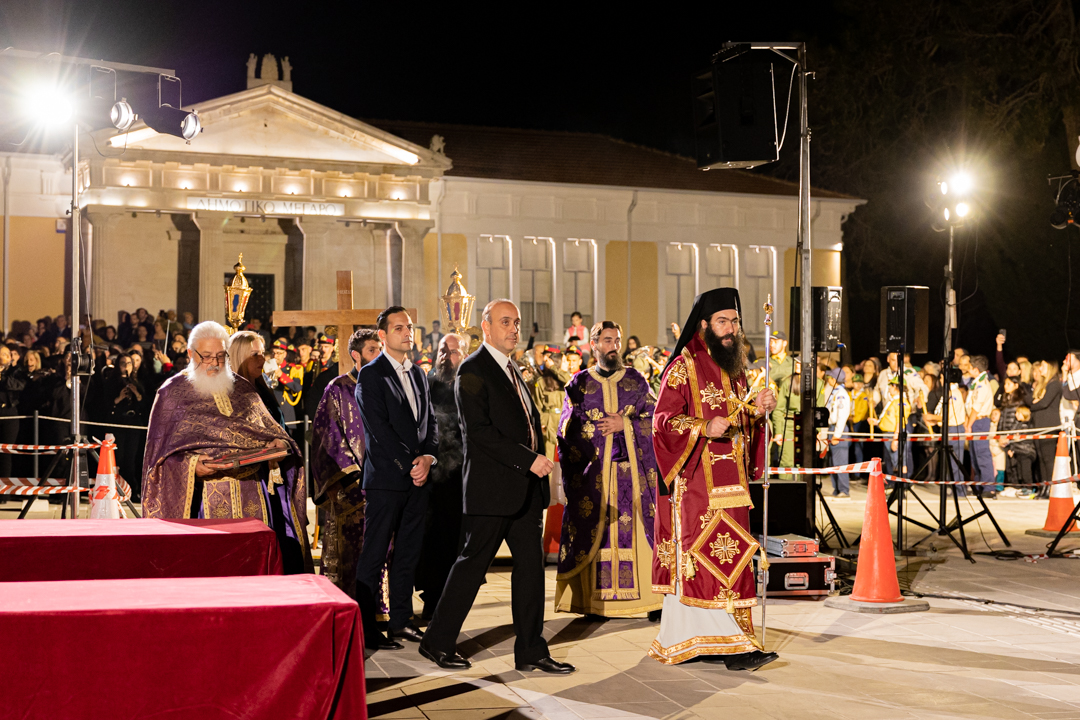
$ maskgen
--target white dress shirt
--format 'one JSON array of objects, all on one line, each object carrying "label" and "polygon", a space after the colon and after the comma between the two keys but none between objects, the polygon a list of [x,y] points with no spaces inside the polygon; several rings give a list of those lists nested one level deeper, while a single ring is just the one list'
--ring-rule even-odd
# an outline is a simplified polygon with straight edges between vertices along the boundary
[{"label": "white dress shirt", "polygon": [[413,365],[410,359],[406,357],[403,363],[398,363],[388,352],[386,356],[395,370],[403,387],[407,399],[413,414],[414,420],[419,421],[419,414],[417,402],[412,381],[409,376],[409,372]]}]

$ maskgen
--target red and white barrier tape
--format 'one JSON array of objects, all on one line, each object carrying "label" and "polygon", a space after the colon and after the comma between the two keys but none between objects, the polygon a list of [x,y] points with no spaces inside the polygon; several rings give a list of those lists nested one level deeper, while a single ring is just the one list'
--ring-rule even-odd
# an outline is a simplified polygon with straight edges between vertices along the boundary
[{"label": "red and white barrier tape", "polygon": [[[953,440],[967,439],[972,440],[986,440],[990,439],[1011,440],[1024,440],[1057,439],[1059,434],[1038,434],[1034,435],[1018,434],[1003,435],[999,434],[973,434],[962,433],[958,434],[950,434],[948,439]],[[884,432],[875,437],[841,435],[841,440],[852,442],[881,442],[895,440],[894,433]],[[908,441],[940,440],[940,434],[914,433],[905,435]]]},{"label": "red and white barrier tape", "polygon": [[17,495],[21,496],[38,495],[43,495],[66,494],[74,492],[88,492],[89,488],[76,488],[68,486],[35,486],[13,485],[4,483],[0,483],[0,495]]},{"label": "red and white barrier tape", "polygon": [[[1023,488],[1054,485],[1080,481],[1080,473],[1068,478],[1024,484],[971,481],[945,481],[915,480],[881,473],[886,481],[920,485],[972,486],[993,487],[999,486]],[[790,468],[781,467],[769,468],[770,476],[789,475],[824,475],[872,472],[875,460],[853,464],[823,468],[802,468],[798,467]]]},{"label": "red and white barrier tape", "polygon": [[100,443],[77,443],[79,444],[61,445],[37,445],[15,444],[0,444],[0,453],[9,454],[55,454],[59,451],[74,449],[95,449],[100,447]]}]

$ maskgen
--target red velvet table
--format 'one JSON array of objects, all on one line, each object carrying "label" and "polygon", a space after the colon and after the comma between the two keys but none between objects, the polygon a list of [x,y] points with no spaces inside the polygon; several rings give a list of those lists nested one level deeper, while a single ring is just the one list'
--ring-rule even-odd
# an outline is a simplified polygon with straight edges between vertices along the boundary
[{"label": "red velvet table", "polygon": [[275,532],[257,519],[218,520],[112,519],[96,520],[24,519],[0,521],[0,581],[34,581],[227,576],[282,574],[282,563]]},{"label": "red velvet table", "polygon": [[5,678],[0,716],[26,720],[146,718],[209,720],[312,718],[366,718],[362,633],[358,605],[322,576],[306,575],[281,576],[0,583],[0,676]]}]

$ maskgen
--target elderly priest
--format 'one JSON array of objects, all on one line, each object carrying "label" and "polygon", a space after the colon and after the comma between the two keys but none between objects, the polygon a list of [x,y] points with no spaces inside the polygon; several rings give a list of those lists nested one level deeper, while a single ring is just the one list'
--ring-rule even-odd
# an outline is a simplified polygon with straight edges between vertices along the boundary
[{"label": "elderly priest", "polygon": [[[306,534],[306,498],[300,449],[269,413],[253,385],[230,370],[226,350],[227,330],[217,322],[207,321],[193,327],[188,342],[189,365],[185,371],[167,380],[157,393],[151,413],[145,454],[144,477],[144,511],[148,518],[258,518],[274,529],[278,539],[286,573],[310,572],[314,569]],[[288,451],[286,457],[234,467],[224,456],[265,450],[280,455],[281,450]]]}]

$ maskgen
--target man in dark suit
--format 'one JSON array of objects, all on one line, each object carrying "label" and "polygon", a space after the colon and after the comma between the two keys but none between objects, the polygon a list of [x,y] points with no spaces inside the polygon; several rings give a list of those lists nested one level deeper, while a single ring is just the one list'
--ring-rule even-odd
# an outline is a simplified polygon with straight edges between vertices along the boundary
[{"label": "man in dark suit", "polygon": [[472,664],[456,651],[457,636],[497,551],[504,539],[513,555],[512,615],[515,634],[515,662],[517,670],[566,674],[576,671],[572,665],[553,660],[542,634],[545,596],[542,539],[542,514],[549,501],[547,477],[554,465],[545,455],[540,416],[517,368],[509,358],[519,340],[520,320],[517,308],[510,300],[494,300],[483,311],[484,346],[460,364],[454,389],[464,441],[464,545],[452,569],[419,650],[422,655],[445,669],[466,669]]},{"label": "man in dark suit", "polygon": [[[370,649],[401,649],[395,636],[418,642],[424,635],[412,623],[412,595],[414,578],[423,542],[424,524],[430,489],[426,484],[438,445],[437,427],[425,374],[407,358],[413,346],[413,323],[405,308],[393,305],[378,316],[378,334],[385,350],[360,369],[355,393],[364,426],[366,454],[364,459],[363,484],[366,500],[363,548],[357,566],[357,597],[362,613],[366,646]],[[383,636],[375,626],[376,601],[380,592],[381,571],[393,538],[393,549],[389,559],[389,636]]]}]

